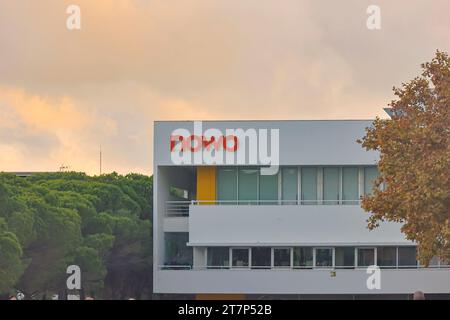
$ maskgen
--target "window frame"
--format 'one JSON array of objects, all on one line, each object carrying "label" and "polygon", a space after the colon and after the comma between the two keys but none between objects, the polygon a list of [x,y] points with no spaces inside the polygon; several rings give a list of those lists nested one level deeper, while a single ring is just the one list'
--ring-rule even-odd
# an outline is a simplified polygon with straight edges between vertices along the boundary
[{"label": "window frame", "polygon": [[[271,268],[274,269],[292,269],[293,265],[293,252],[292,247],[280,246],[282,247],[279,246],[275,247],[271,247]],[[290,256],[289,266],[275,266],[275,250],[289,250],[289,258]]]},{"label": "window frame", "polygon": [[[230,269],[250,269],[251,267],[251,247],[230,247],[229,253],[230,257]],[[248,266],[234,266],[233,263],[233,250],[247,250],[248,254],[248,258],[247,256],[248,262]]]},{"label": "window frame", "polygon": [[377,247],[368,246],[365,246],[361,247],[357,247],[355,248],[356,252],[355,257],[355,268],[359,269],[364,268],[366,268],[370,266],[360,266],[359,263],[359,250],[373,250],[374,254],[374,260],[373,258],[374,263],[371,265],[377,265]]},{"label": "window frame", "polygon": [[[335,249],[334,247],[326,246],[324,247],[314,247],[313,250],[313,268],[316,269],[334,269],[335,267]],[[331,266],[317,266],[317,250],[331,250],[332,256]]]}]

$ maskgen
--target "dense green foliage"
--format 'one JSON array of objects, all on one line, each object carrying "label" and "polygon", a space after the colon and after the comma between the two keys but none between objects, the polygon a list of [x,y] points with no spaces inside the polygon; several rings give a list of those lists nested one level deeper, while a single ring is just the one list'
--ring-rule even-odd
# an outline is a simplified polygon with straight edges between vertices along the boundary
[{"label": "dense green foliage", "polygon": [[0,296],[6,296],[17,290],[24,292],[28,297],[33,296],[40,298],[56,293],[60,294],[65,292],[67,275],[65,270],[69,264],[79,265],[82,273],[82,286],[85,295],[90,295],[98,298],[123,299],[128,297],[145,298],[151,294],[152,262],[151,214],[152,210],[152,177],[135,174],[121,176],[116,173],[93,177],[80,173],[60,173],[38,174],[26,178],[0,172]]}]

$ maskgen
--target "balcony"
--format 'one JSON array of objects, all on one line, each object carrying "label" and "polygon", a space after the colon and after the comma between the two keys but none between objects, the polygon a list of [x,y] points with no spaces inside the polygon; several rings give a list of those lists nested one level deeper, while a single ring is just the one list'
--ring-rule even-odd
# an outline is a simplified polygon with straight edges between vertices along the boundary
[{"label": "balcony", "polygon": [[231,205],[238,206],[265,206],[269,205],[273,206],[280,205],[301,206],[314,205],[360,205],[361,201],[359,200],[283,200],[200,200],[180,201],[166,201],[165,217],[189,217],[189,210],[190,206],[202,205],[215,206],[227,206]]},{"label": "balcony", "polygon": [[366,269],[350,270],[337,270],[334,274],[327,270],[244,270],[240,269],[230,270],[158,270],[155,274],[155,292],[176,293],[238,293],[253,294],[348,294],[410,294],[418,290],[435,293],[448,293],[450,289],[450,269],[446,268],[437,269],[425,268],[413,269],[381,270],[381,289],[368,289],[367,280],[370,275],[366,273]]},{"label": "balcony", "polygon": [[238,246],[249,245],[268,245],[272,246],[309,245],[317,246],[326,245],[411,245],[410,241],[406,240],[400,229],[402,224],[391,222],[380,223],[380,227],[372,231],[367,230],[367,221],[368,215],[363,209],[356,205],[327,205],[279,204],[251,205],[252,201],[247,205],[231,203],[227,204],[199,205],[194,201],[189,207],[189,245],[195,246],[234,245]]}]

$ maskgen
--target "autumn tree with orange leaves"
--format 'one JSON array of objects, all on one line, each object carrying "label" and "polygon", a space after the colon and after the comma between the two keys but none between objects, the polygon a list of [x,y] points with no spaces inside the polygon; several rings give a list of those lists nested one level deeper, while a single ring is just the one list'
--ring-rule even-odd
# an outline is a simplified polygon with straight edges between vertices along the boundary
[{"label": "autumn tree with orange leaves", "polygon": [[436,56],[429,62],[422,64],[423,73],[411,81],[403,84],[401,88],[394,88],[394,93],[397,98],[390,103],[391,119],[376,119],[370,128],[366,128],[366,135],[360,142],[365,149],[380,151],[380,159],[378,164],[380,175],[375,184],[374,193],[364,198],[361,206],[371,214],[368,223],[369,230],[376,228],[381,221],[403,222],[402,231],[408,239],[417,243],[419,261],[427,266],[433,256],[438,256],[447,261],[450,257],[450,84],[450,61],[448,53],[437,51]]}]

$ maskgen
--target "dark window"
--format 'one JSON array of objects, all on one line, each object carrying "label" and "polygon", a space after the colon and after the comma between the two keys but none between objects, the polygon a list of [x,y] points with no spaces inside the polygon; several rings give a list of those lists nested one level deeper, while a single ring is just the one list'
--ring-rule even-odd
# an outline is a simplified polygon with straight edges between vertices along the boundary
[{"label": "dark window", "polygon": [[293,248],[293,259],[294,259],[293,263],[294,267],[308,268],[313,266],[313,249],[309,247],[297,247]]},{"label": "dark window", "polygon": [[266,269],[270,268],[271,264],[271,248],[263,247],[255,247],[251,249],[252,263],[252,268],[259,269]]},{"label": "dark window", "polygon": [[371,266],[375,264],[375,250],[372,248],[359,248],[358,251],[358,267],[366,267]]},{"label": "dark window", "polygon": [[396,268],[397,264],[396,260],[397,258],[396,247],[379,247],[377,250],[377,265],[382,268]]},{"label": "dark window", "polygon": [[291,263],[290,254],[290,249],[288,248],[274,248],[274,267],[280,268],[289,267],[290,267]]},{"label": "dark window", "polygon": [[353,247],[339,247],[335,248],[335,266],[338,268],[354,268],[355,262],[355,248]]},{"label": "dark window", "polygon": [[398,261],[399,267],[407,268],[410,267],[417,267],[416,252],[416,247],[398,247]]},{"label": "dark window", "polygon": [[332,267],[333,264],[332,259],[332,250],[334,249],[328,248],[317,248],[315,249],[316,253],[316,267]]},{"label": "dark window", "polygon": [[189,234],[182,232],[165,232],[165,265],[174,266],[184,266],[188,267],[192,266],[193,260],[193,252],[192,247],[187,246],[189,239]]},{"label": "dark window", "polygon": [[208,268],[220,269],[223,268],[229,268],[229,248],[227,247],[209,247],[211,248],[207,248],[207,262]]},{"label": "dark window", "polygon": [[249,249],[247,248],[233,248],[232,251],[232,267],[239,268],[248,268],[249,266]]}]

